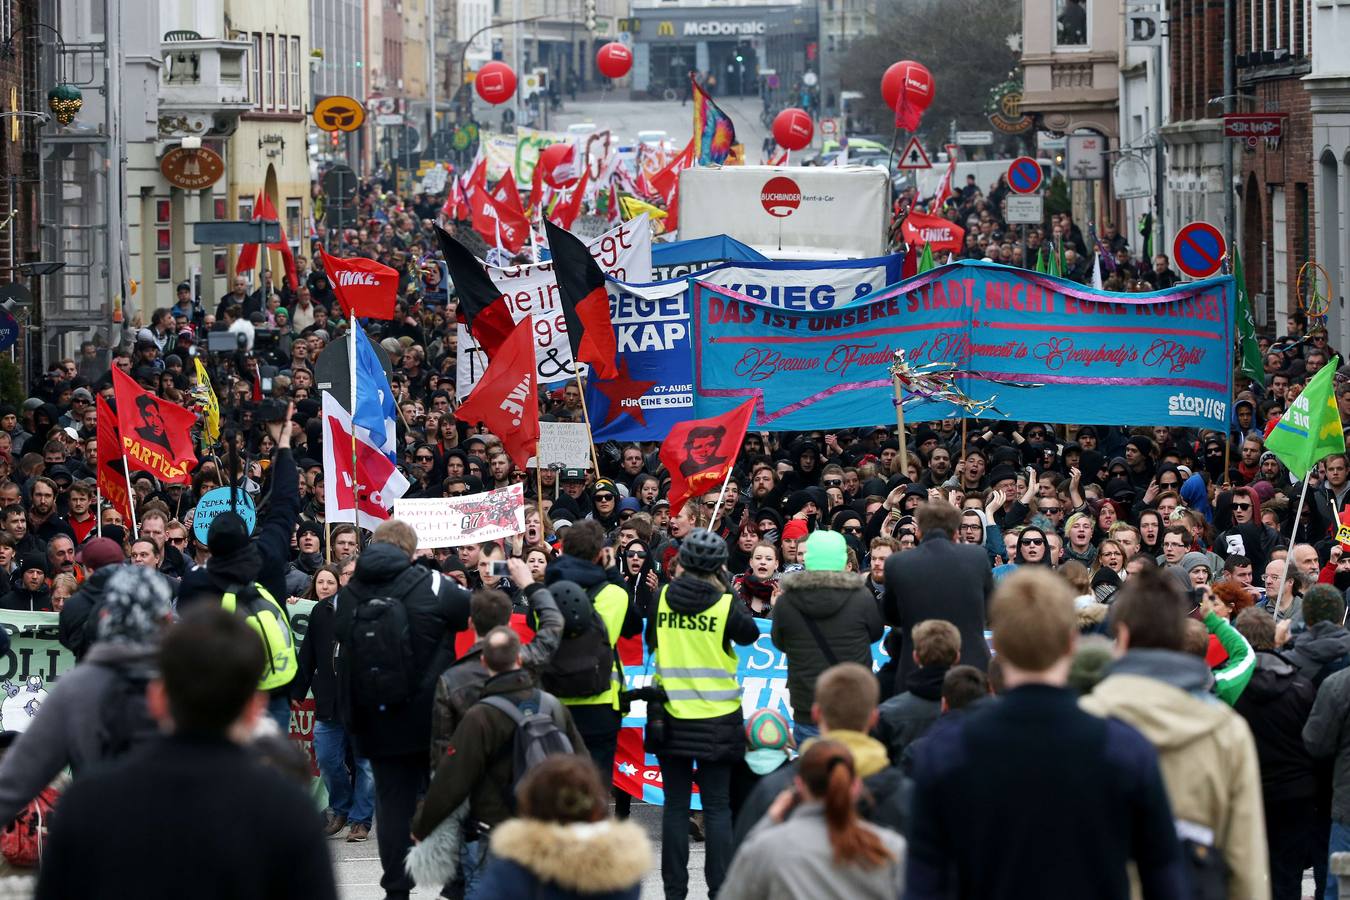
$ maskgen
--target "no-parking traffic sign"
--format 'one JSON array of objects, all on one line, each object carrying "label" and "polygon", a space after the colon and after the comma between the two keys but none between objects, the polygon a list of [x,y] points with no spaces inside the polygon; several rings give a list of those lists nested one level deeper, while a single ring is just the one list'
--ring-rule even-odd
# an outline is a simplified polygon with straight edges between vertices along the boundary
[{"label": "no-parking traffic sign", "polygon": [[1010,164],[1007,174],[1009,185],[1015,193],[1026,194],[1035,192],[1042,183],[1043,173],[1038,162],[1030,157],[1023,156],[1016,159]]},{"label": "no-parking traffic sign", "polygon": [[1206,278],[1218,271],[1226,251],[1226,241],[1219,229],[1205,222],[1195,222],[1184,227],[1177,233],[1173,246],[1173,258],[1179,270],[1192,278]]}]

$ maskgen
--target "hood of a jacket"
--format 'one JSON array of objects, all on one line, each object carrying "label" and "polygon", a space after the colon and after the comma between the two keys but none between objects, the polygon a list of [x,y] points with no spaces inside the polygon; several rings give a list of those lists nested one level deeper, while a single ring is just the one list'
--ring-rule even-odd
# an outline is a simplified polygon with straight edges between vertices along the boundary
[{"label": "hood of a jacket", "polygon": [[719,586],[693,577],[681,576],[668,586],[665,594],[666,602],[673,611],[682,614],[694,614],[703,612],[717,602],[727,591]]},{"label": "hood of a jacket", "polygon": [[207,561],[206,568],[212,582],[223,591],[231,585],[250,583],[256,579],[262,567],[262,556],[255,542],[251,541],[237,550],[227,554],[211,556]]},{"label": "hood of a jacket", "polygon": [[906,691],[922,699],[930,701],[937,701],[941,700],[943,680],[950,667],[942,666],[920,666],[907,673],[904,685]]},{"label": "hood of a jacket", "polygon": [[1081,702],[1090,712],[1122,719],[1138,730],[1161,751],[1182,748],[1211,734],[1225,725],[1230,708],[1206,692],[1211,676],[1203,659],[1178,652],[1158,650],[1133,650],[1117,661],[1108,674]]},{"label": "hood of a jacket", "polygon": [[563,824],[520,818],[509,820],[492,830],[491,845],[493,854],[522,866],[540,880],[557,886],[568,892],[587,895],[613,894],[633,888],[653,866],[651,845],[643,828],[632,821],[602,820],[598,822]]},{"label": "hood of a jacket", "polygon": [[299,553],[296,560],[296,566],[299,571],[311,576],[324,564],[324,559],[321,553],[315,552],[313,553]]},{"label": "hood of a jacket", "polygon": [[354,573],[356,579],[368,585],[392,580],[410,567],[410,560],[408,554],[392,544],[384,543],[370,543],[358,558]]},{"label": "hood of a jacket", "polygon": [[784,575],[781,580],[784,597],[791,595],[793,604],[805,615],[815,619],[829,618],[837,614],[846,604],[854,592],[864,588],[862,576],[855,573],[831,571],[801,571]]},{"label": "hood of a jacket", "polygon": [[[853,756],[856,774],[861,778],[866,778],[889,767],[890,762],[886,747],[879,741],[864,733],[848,730],[831,730],[821,737],[844,744]],[[800,749],[803,754],[812,743],[821,738],[812,738],[803,743]]]},{"label": "hood of a jacket", "polygon": [[521,668],[491,676],[484,682],[481,696],[509,694],[532,690],[536,687],[533,675],[528,669]]},{"label": "hood of a jacket", "polygon": [[1350,632],[1342,625],[1328,621],[1321,621],[1309,627],[1307,631],[1298,636],[1291,649],[1297,651],[1299,655],[1317,664],[1323,664],[1343,657],[1350,653]]},{"label": "hood of a jacket", "polygon": [[545,577],[545,584],[550,585],[562,580],[574,582],[587,591],[607,581],[607,576],[603,567],[596,563],[586,561],[576,557],[563,555],[548,564]]},{"label": "hood of a jacket", "polygon": [[1241,695],[1243,699],[1263,703],[1268,703],[1279,699],[1289,687],[1296,673],[1294,666],[1275,652],[1267,651],[1258,651],[1256,655],[1256,664],[1251,679]]}]

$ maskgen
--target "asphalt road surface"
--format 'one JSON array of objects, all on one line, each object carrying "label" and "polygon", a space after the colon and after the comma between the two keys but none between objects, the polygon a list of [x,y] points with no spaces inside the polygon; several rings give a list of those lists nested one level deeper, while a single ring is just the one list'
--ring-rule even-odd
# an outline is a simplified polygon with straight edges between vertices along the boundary
[{"label": "asphalt road surface", "polygon": [[[335,874],[341,900],[382,900],[384,894],[379,885],[381,871],[374,831],[365,843],[346,843],[344,830],[342,839],[332,838],[329,842],[333,857]],[[653,846],[653,869],[643,882],[642,900],[661,900],[663,895],[659,868],[661,807],[634,802],[631,810],[633,819],[645,826]],[[704,855],[702,843],[691,843],[689,900],[707,900],[707,890],[703,875]],[[419,889],[411,895],[418,900],[434,900],[438,893],[436,889]]]}]

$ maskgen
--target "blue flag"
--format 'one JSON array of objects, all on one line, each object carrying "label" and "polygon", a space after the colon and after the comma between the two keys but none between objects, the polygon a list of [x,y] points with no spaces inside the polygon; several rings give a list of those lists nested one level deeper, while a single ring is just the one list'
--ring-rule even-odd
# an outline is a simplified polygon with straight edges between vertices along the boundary
[{"label": "blue flag", "polygon": [[396,460],[396,410],[393,391],[371,343],[357,320],[353,319],[353,338],[356,350],[356,370],[355,407],[353,411],[353,426],[363,431],[370,444],[379,448],[392,460]]}]

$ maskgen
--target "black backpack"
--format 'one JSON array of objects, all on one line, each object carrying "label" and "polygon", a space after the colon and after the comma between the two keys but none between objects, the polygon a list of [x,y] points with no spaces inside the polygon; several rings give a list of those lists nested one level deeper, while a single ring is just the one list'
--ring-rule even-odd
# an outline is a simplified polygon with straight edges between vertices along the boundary
[{"label": "black backpack", "polygon": [[485,697],[478,701],[508,715],[515,724],[514,736],[509,745],[512,759],[512,777],[506,799],[510,810],[515,811],[516,785],[526,773],[550,756],[572,753],[574,749],[568,736],[558,724],[558,719],[562,718],[562,706],[557,698],[548,693],[536,691],[536,698],[519,706],[500,696]]},{"label": "black backpack", "polygon": [[351,630],[339,656],[354,707],[370,710],[381,710],[407,703],[417,693],[410,625],[406,608],[401,600],[385,597],[377,597],[359,603],[354,610]]},{"label": "black backpack", "polygon": [[563,636],[553,658],[540,672],[540,683],[544,690],[557,697],[591,697],[603,692],[610,686],[610,674],[616,661],[605,623],[594,607],[593,597],[577,588],[574,596],[566,594],[562,597],[555,596],[564,618]]}]

